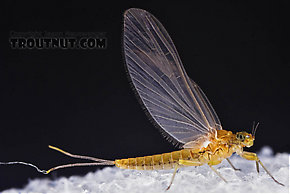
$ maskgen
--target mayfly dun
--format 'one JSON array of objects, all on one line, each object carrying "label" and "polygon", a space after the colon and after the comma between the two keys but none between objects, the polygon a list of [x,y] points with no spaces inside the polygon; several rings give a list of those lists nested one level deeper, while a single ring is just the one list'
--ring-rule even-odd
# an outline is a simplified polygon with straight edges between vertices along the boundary
[{"label": "mayfly dun", "polygon": [[124,13],[124,32],[123,37],[124,55],[126,63],[126,67],[132,83],[141,102],[153,120],[166,138],[176,144],[180,145],[181,150],[172,152],[148,156],[124,159],[118,159],[114,161],[72,154],[52,146],[48,147],[74,158],[79,158],[94,161],[87,163],[76,163],[57,166],[48,170],[41,170],[33,164],[22,162],[8,162],[0,164],[22,164],[29,165],[36,168],[40,172],[47,174],[55,170],[68,167],[96,165],[114,165],[123,169],[152,170],[175,169],[167,190],[171,186],[177,171],[180,167],[208,165],[220,178],[226,182],[226,180],[213,166],[219,164],[222,160],[226,159],[234,170],[240,170],[235,168],[228,158],[235,152],[244,159],[255,161],[258,173],[260,164],[269,176],[277,183],[284,186],[284,185],[276,180],[266,168],[255,153],[243,151],[243,147],[252,147],[255,137],[255,132],[257,127],[253,127],[252,133],[248,133],[243,131],[235,133],[223,129],[220,121],[217,115],[206,96],[197,84],[189,78],[183,66],[173,42],[165,29],[159,21],[151,14],[144,10],[135,8],[131,8]]}]

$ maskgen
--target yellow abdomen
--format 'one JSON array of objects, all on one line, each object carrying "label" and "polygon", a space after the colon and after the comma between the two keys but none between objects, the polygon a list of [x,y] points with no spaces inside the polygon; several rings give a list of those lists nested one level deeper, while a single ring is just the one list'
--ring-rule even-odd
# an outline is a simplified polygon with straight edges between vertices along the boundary
[{"label": "yellow abdomen", "polygon": [[233,145],[229,148],[228,146],[222,145],[209,144],[206,148],[198,149],[184,149],[168,153],[160,154],[149,156],[140,157],[124,159],[115,160],[114,163],[116,166],[122,169],[152,170],[171,169],[178,163],[179,166],[200,166],[204,164],[215,165],[219,164],[222,160],[226,158],[231,156],[233,152],[235,152],[239,147]]},{"label": "yellow abdomen", "polygon": [[180,160],[191,160],[197,154],[192,153],[191,150],[187,149],[183,149],[183,150],[176,151],[168,153],[160,154],[149,156],[140,157],[132,158],[125,159],[115,160],[115,165],[120,168],[123,169],[127,169],[148,170],[153,170],[170,169],[174,168],[176,163]]}]

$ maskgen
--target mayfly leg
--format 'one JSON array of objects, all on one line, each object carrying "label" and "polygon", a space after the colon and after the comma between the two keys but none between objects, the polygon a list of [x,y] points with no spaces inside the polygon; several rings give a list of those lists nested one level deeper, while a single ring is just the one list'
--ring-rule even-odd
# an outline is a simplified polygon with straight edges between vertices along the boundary
[{"label": "mayfly leg", "polygon": [[223,181],[227,183],[227,180],[214,168],[210,165],[209,166],[222,180],[225,180]]},{"label": "mayfly leg", "polygon": [[166,190],[169,190],[172,184],[178,169],[181,166],[199,166],[203,164],[199,162],[201,161],[195,160],[196,161],[192,160],[184,160],[180,159],[176,164],[173,175],[171,179],[170,183]]},{"label": "mayfly leg", "polygon": [[[285,186],[285,185],[277,181],[266,168],[260,160],[258,160],[259,163],[264,169],[267,173],[276,183],[280,185]],[[257,171],[259,169],[257,166]]]},{"label": "mayfly leg", "polygon": [[259,164],[257,160],[256,162],[256,169],[259,174]]},{"label": "mayfly leg", "polygon": [[258,173],[259,171],[259,164],[261,165],[266,172],[276,183],[280,185],[285,186],[285,185],[277,181],[272,175],[266,168],[263,164],[258,157],[256,153],[248,152],[245,151],[241,153],[240,156],[245,159],[249,160],[253,160],[256,161],[256,166]]},{"label": "mayfly leg", "polygon": [[226,159],[232,168],[236,171],[240,171],[241,169],[236,168],[227,157]]},{"label": "mayfly leg", "polygon": [[175,166],[174,172],[169,185],[166,190],[169,190],[172,184],[176,174],[179,166],[177,162],[177,164]]}]

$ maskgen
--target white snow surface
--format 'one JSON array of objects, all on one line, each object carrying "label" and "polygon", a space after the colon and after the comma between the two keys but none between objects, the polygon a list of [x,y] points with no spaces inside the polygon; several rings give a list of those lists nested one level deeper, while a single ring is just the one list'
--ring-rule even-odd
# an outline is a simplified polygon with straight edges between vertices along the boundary
[{"label": "white snow surface", "polygon": [[[252,192],[289,192],[289,153],[279,153],[274,156],[270,147],[265,147],[257,154],[266,167],[276,179],[286,186],[281,186],[274,182],[260,165],[260,174],[257,173],[254,161],[248,161],[235,155],[230,158],[232,162],[236,167],[241,169],[241,171],[234,171],[225,159],[221,164],[214,166],[228,181],[228,184],[222,180],[206,165],[198,167],[187,167],[181,168],[175,177],[172,187],[167,192],[220,192],[241,192],[245,193]],[[165,192],[174,170],[145,171],[129,170],[125,170],[114,167],[107,167],[103,169],[91,172],[84,176],[72,176],[68,178],[59,178],[55,180],[51,180],[48,178],[30,180],[28,184],[22,189],[10,189],[3,192],[25,193],[30,192],[50,193],[65,192],[69,192],[73,193],[78,192],[88,193],[97,192],[108,192],[112,193],[119,192],[125,193],[126,192]]]}]

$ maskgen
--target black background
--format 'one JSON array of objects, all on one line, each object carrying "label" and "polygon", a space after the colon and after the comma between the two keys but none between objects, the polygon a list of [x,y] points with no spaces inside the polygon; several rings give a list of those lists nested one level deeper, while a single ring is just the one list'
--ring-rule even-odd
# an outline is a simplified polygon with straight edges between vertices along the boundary
[{"label": "black background", "polygon": [[[77,161],[48,149],[47,145],[54,145],[74,153],[110,159],[140,156],[172,151],[176,149],[161,136],[148,120],[137,101],[128,83],[121,51],[122,20],[124,11],[131,7],[143,8],[155,15],[165,27],[173,39],[185,67],[190,77],[197,82],[207,95],[219,116],[224,128],[232,131],[251,130],[253,121],[259,121],[260,125],[257,131],[255,145],[249,150],[256,151],[266,145],[271,146],[275,152],[289,152],[289,65],[289,1],[257,2],[246,2],[238,3],[207,1],[189,3],[185,1],[146,1],[142,2],[128,1],[117,4],[113,1],[73,2],[55,2],[49,1],[32,3],[22,2],[2,3],[1,9],[0,82],[0,128],[1,132],[0,149],[0,161],[12,161],[17,160],[31,162],[45,169],[61,164]],[[104,50],[11,50],[9,40],[9,31],[94,32],[105,32],[109,46]],[[58,171],[50,175],[43,175],[28,166],[0,166],[0,190],[15,187],[21,187],[34,177],[54,177],[86,174],[90,171],[94,171],[96,167],[73,168]]]}]

